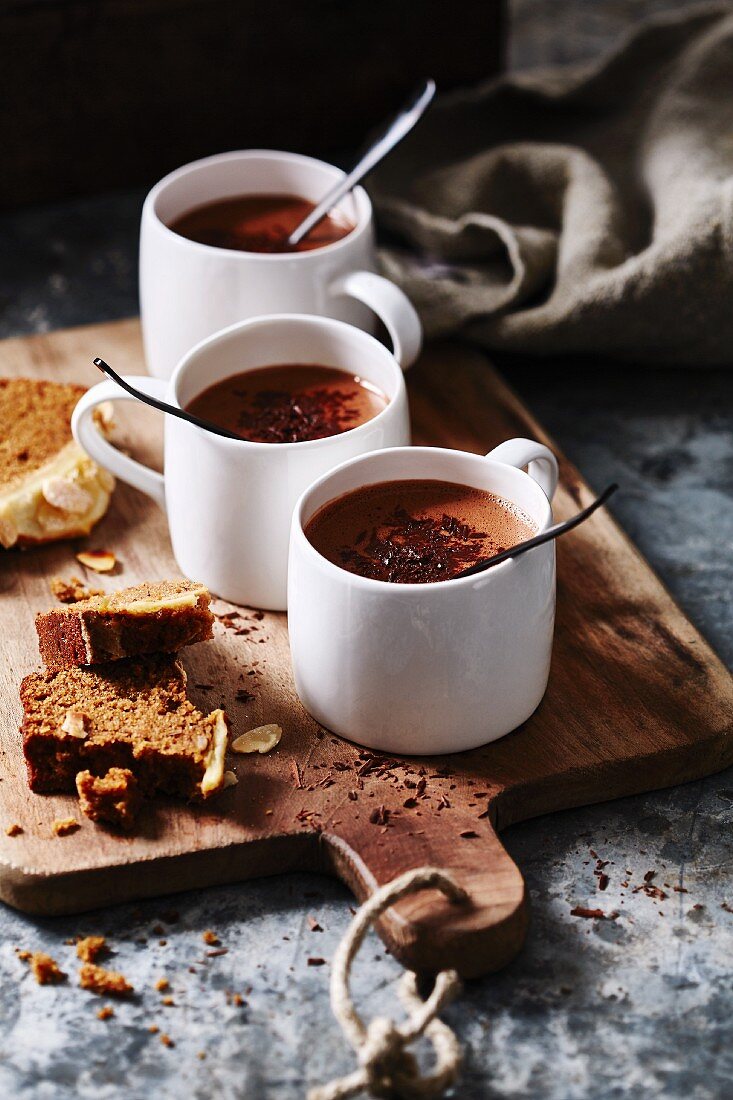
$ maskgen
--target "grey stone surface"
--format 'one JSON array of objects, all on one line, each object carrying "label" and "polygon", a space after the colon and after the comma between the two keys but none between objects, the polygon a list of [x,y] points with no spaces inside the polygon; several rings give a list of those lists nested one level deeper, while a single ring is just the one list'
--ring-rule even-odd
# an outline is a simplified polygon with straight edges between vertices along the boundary
[{"label": "grey stone surface", "polygon": [[[523,953],[499,975],[471,984],[447,1014],[466,1047],[466,1069],[455,1095],[463,1099],[598,1100],[641,1097],[716,1099],[730,1095],[733,922],[732,857],[733,773],[663,792],[560,814],[512,828],[504,839],[527,879],[532,905],[531,931]],[[47,1100],[192,1097],[296,1100],[307,1086],[353,1067],[327,1006],[328,965],[307,966],[308,956],[329,960],[350,919],[348,894],[337,882],[292,875],[111,909],[71,919],[39,921],[0,907],[0,1096]],[[730,606],[733,534],[733,372],[619,368],[600,362],[512,362],[501,363],[512,382],[596,488],[615,478],[624,485],[613,510],[694,621],[730,664],[733,658]],[[9,335],[128,315],[136,309],[136,235],[141,193],[126,194],[3,215],[0,219],[0,335]],[[645,0],[516,0],[512,62],[518,66],[591,56],[643,13],[673,5]],[[74,951],[64,939],[89,932],[108,934],[115,951],[113,960],[139,991],[106,1022],[96,1019],[99,1000],[76,987]],[[358,962],[356,989],[366,1015],[393,1003],[393,983],[399,969],[373,937]],[[71,976],[62,987],[38,987],[14,947],[50,950]],[[597,922],[569,916],[576,903],[620,912],[617,921]],[[209,927],[219,934],[229,953],[208,958],[200,935]],[[651,869],[667,897],[661,901],[635,889]],[[591,849],[608,864],[609,888],[598,894]],[[175,1006],[163,1007],[153,984],[160,975],[170,978]],[[148,1028],[155,1023],[177,1044],[166,1049]],[[243,994],[245,1006],[227,1003],[227,991]],[[307,916],[315,915],[325,931],[311,932]]]}]

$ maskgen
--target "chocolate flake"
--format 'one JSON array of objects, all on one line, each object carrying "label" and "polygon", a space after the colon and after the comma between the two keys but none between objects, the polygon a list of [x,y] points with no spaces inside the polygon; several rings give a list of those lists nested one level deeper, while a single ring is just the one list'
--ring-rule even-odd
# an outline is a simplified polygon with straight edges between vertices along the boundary
[{"label": "chocolate flake", "polygon": [[597,908],[591,908],[580,906],[576,906],[569,912],[574,916],[589,919],[606,919],[611,920],[616,919],[618,913],[614,912],[607,914],[602,910]]}]

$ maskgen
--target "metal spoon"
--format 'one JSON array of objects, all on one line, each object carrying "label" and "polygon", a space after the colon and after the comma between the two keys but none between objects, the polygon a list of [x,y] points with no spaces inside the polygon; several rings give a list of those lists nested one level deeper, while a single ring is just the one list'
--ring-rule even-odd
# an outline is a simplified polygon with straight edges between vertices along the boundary
[{"label": "metal spoon", "polygon": [[429,79],[413,94],[394,119],[390,122],[347,175],[332,188],[315,208],[291,233],[287,239],[287,245],[294,247],[324,218],[343,196],[349,192],[410,132],[421,117],[434,97],[436,86],[433,80]]},{"label": "metal spoon", "polygon": [[175,416],[196,426],[219,436],[231,439],[241,440],[242,437],[213,423],[142,392],[133,386],[120,376],[101,358],[94,358],[94,365],[123,389],[134,397],[160,411]]},{"label": "metal spoon", "polygon": [[568,520],[555,524],[533,538],[523,541],[508,549],[503,551],[492,557],[479,562],[454,575],[451,579],[475,575],[484,571],[504,561],[517,556],[535,547],[543,544],[576,527],[583,522],[607,501],[618,488],[617,483],[612,483],[602,492],[600,496],[587,507]]}]

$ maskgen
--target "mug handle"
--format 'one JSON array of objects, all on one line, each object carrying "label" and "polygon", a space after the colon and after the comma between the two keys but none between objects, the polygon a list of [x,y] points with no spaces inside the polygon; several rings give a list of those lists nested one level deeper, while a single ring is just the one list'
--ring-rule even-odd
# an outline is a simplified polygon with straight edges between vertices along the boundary
[{"label": "mug handle", "polygon": [[544,444],[525,438],[516,438],[505,441],[489,452],[485,457],[519,468],[528,467],[528,473],[537,483],[551,502],[558,484],[559,472],[557,460],[554,454]]},{"label": "mug handle", "polygon": [[[137,400],[110,380],[106,380],[94,386],[85,393],[75,407],[71,422],[72,433],[79,446],[95,461],[120,479],[149,495],[165,512],[164,476],[126,455],[111,445],[98,430],[92,415],[94,409],[104,402],[122,400],[132,401]],[[135,376],[125,380],[147,394],[162,400],[165,396],[168,385],[164,380],[143,376]]]},{"label": "mug handle", "polygon": [[352,297],[363,303],[376,314],[386,327],[392,342],[394,355],[403,370],[410,366],[419,355],[422,344],[422,327],[417,313],[412,304],[402,290],[389,280],[373,272],[356,270],[335,281],[330,288],[332,294]]}]

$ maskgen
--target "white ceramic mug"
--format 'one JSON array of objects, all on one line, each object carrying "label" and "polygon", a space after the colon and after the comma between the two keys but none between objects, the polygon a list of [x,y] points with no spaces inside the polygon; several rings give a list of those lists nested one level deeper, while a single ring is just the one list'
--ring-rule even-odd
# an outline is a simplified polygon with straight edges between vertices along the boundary
[{"label": "white ceramic mug", "polygon": [[520,507],[542,531],[552,522],[551,499],[557,484],[557,462],[547,447],[527,439],[512,439],[483,457],[459,451],[417,447],[387,450],[350,461],[306,489],[293,514],[289,576],[289,632],[296,689],[305,708],[328,729],[370,748],[403,755],[450,753],[471,749],[505,735],[526,720],[540,703],[548,682],[555,608],[555,553],[553,541],[476,576],[426,584],[396,584],[356,576],[325,559],[309,542],[303,529],[322,505],[362,486],[386,481],[422,478],[452,481],[495,493]]},{"label": "white ceramic mug", "polygon": [[167,513],[174,555],[183,573],[206,584],[217,595],[238,604],[276,610],[285,610],[289,531],[293,509],[304,488],[343,461],[376,449],[409,444],[409,416],[402,370],[389,350],[371,336],[341,321],[295,315],[276,315],[239,323],[208,338],[183,357],[169,382],[137,376],[129,380],[144,392],[184,408],[207,387],[236,373],[277,363],[318,364],[337,367],[358,375],[379,388],[389,399],[385,408],[371,420],[341,434],[306,442],[271,444],[220,437],[172,416],[165,416],[164,475],[159,474],[112,447],[97,430],[92,413],[97,404],[111,400],[135,400],[109,380],[96,385],[81,398],[72,417],[72,431],[79,444],[98,463],[153,498]]},{"label": "white ceramic mug", "polygon": [[377,273],[371,203],[364,189],[357,186],[335,209],[355,226],[346,237],[322,248],[296,253],[261,254],[220,248],[189,241],[169,228],[170,223],[186,211],[210,201],[255,193],[294,194],[316,202],[344,175],[341,170],[312,158],[284,152],[252,150],[215,155],[179,168],[156,184],[145,199],[141,222],[140,267],[141,319],[148,372],[157,377],[168,379],[182,356],[201,340],[234,323],[260,315],[284,312],[303,313],[334,317],[372,332],[375,313],[388,329],[396,358],[406,367],[419,355],[422,328],[411,304],[402,291]]}]

